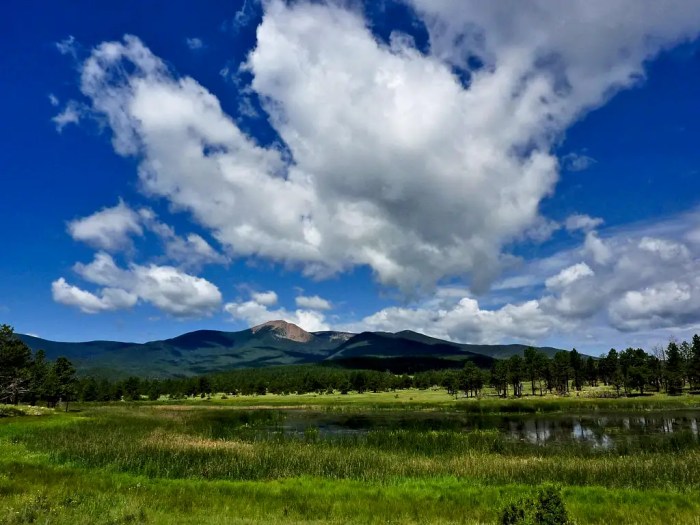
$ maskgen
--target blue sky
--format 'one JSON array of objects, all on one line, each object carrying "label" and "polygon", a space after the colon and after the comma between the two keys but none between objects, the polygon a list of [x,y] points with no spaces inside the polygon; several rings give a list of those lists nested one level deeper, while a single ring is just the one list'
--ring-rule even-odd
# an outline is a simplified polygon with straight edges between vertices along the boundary
[{"label": "blue sky", "polygon": [[197,328],[236,330],[279,316],[310,329],[418,331],[463,342],[529,342],[573,347],[596,354],[610,347],[649,346],[700,331],[700,99],[700,7],[690,2],[573,2],[567,6],[538,1],[485,4],[481,2],[260,2],[249,0],[196,6],[183,2],[136,2],[124,4],[9,2],[0,26],[3,115],[0,158],[3,191],[0,218],[4,248],[0,260],[0,319],[21,331],[56,340],[110,339],[140,341],[164,338]]}]

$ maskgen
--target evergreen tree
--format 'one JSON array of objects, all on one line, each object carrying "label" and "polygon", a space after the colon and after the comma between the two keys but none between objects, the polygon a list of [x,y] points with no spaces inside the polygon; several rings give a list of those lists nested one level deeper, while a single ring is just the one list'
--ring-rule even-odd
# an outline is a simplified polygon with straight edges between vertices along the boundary
[{"label": "evergreen tree", "polygon": [[514,396],[517,397],[522,397],[522,384],[525,368],[523,358],[519,355],[512,355],[508,361],[508,381],[513,386]]},{"label": "evergreen tree", "polygon": [[568,352],[564,351],[558,351],[555,355],[551,363],[551,366],[553,385],[559,394],[564,394],[568,392],[569,388],[569,379],[571,375],[571,360]]},{"label": "evergreen tree", "polygon": [[597,386],[598,378],[598,362],[594,358],[589,356],[586,361],[585,370],[586,380],[590,386],[595,387]]},{"label": "evergreen tree", "polygon": [[45,392],[44,390],[47,376],[48,376],[50,368],[50,364],[46,359],[44,350],[37,350],[34,355],[31,365],[30,370],[29,393],[30,403],[35,404],[40,399],[45,399]]},{"label": "evergreen tree", "polygon": [[76,372],[71,362],[66,357],[58,357],[54,363],[48,377],[51,382],[54,389],[54,396],[56,396],[59,402],[65,402],[65,410],[67,413],[69,402],[75,397],[76,383]]},{"label": "evergreen tree", "polygon": [[28,346],[19,339],[9,325],[3,324],[0,328],[0,401],[18,404],[21,397],[30,391],[32,353]]},{"label": "evergreen tree", "polygon": [[508,389],[507,390],[508,382],[508,367],[506,362],[502,360],[497,360],[494,365],[491,371],[491,379],[490,377],[491,386],[496,389],[498,395],[502,397],[507,397]]},{"label": "evergreen tree", "polygon": [[539,375],[537,367],[537,350],[530,346],[525,349],[524,352],[525,370],[529,380],[531,384],[531,392],[534,397],[535,394],[535,382],[538,378]]},{"label": "evergreen tree", "polygon": [[569,355],[570,366],[572,374],[573,385],[576,390],[580,391],[583,385],[584,379],[585,370],[584,366],[584,362],[581,356],[574,347]]},{"label": "evergreen tree", "polygon": [[692,337],[691,348],[691,355],[688,367],[688,374],[690,383],[692,389],[697,390],[700,386],[700,337],[696,334]]},{"label": "evergreen tree", "polygon": [[671,341],[667,347],[665,367],[665,376],[667,393],[673,395],[681,393],[683,386],[685,374],[683,368],[683,362],[679,347],[675,342]]}]

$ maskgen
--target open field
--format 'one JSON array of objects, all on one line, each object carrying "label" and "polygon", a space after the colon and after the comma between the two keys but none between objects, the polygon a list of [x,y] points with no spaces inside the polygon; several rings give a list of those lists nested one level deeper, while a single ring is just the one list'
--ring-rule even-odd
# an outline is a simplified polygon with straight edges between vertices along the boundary
[{"label": "open field", "polygon": [[589,411],[621,410],[626,411],[692,408],[700,408],[700,395],[689,395],[670,396],[663,394],[647,394],[643,396],[617,397],[611,387],[585,387],[578,395],[560,396],[555,394],[535,395],[525,395],[520,398],[510,397],[506,399],[497,397],[493,389],[487,387],[480,398],[465,398],[462,393],[457,397],[447,394],[443,388],[413,389],[379,392],[319,394],[314,393],[285,395],[267,394],[263,396],[251,395],[230,396],[217,394],[207,398],[193,397],[172,400],[162,397],[155,405],[178,405],[244,407],[317,407],[331,410],[376,409],[398,408],[409,410],[457,410],[475,413]]},{"label": "open field", "polygon": [[[503,505],[550,482],[560,486],[569,514],[578,523],[700,523],[700,445],[696,427],[679,425],[700,418],[700,399],[694,396],[597,399],[591,397],[458,400],[436,390],[372,394],[238,397],[223,399],[77,406],[70,412],[28,409],[33,415],[0,418],[0,523],[496,523]],[[569,437],[569,414],[580,414],[575,421],[624,419],[628,426],[606,427],[614,445],[607,447],[589,446],[588,441],[552,441],[543,446],[524,439],[514,439],[505,429],[544,423],[555,434]],[[649,424],[659,418],[673,422],[675,431],[656,434]],[[635,421],[648,425],[635,430]]]}]

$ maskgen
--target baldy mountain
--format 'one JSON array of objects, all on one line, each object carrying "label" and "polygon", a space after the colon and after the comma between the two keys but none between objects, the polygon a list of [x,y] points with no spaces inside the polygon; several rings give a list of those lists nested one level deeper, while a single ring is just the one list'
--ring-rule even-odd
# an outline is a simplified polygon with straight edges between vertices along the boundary
[{"label": "baldy mountain", "polygon": [[[17,335],[33,350],[43,349],[51,360],[63,355],[75,363],[80,372],[108,376],[123,376],[132,375],[154,377],[186,376],[223,371],[236,368],[313,363],[321,363],[338,366],[407,372],[438,368],[461,367],[468,359],[480,366],[489,366],[497,359],[523,353],[526,345],[481,345],[459,344],[434,338],[410,331],[394,332],[365,332],[358,334],[330,331],[308,332],[293,324],[278,319],[238,332],[202,330],[187,333],[174,338],[144,343],[132,343],[108,341],[72,342],[56,342],[21,334]],[[545,347],[538,349],[552,356],[558,349]]]}]

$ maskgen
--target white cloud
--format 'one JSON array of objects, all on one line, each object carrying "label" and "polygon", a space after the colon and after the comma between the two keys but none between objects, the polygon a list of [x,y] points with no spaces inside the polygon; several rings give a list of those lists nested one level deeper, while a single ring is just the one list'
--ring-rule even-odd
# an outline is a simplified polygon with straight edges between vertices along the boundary
[{"label": "white cloud", "polygon": [[579,263],[562,270],[559,274],[546,280],[545,285],[546,283],[547,288],[554,289],[567,287],[576,281],[585,277],[593,276],[594,274],[593,270],[585,263]]},{"label": "white cloud", "polygon": [[177,317],[198,317],[211,314],[219,307],[222,301],[221,293],[215,285],[205,279],[187,274],[173,267],[152,265],[146,266],[139,266],[135,265],[132,269],[135,275],[137,284],[136,290],[139,296],[165,312]]},{"label": "white cloud", "polygon": [[206,264],[216,263],[221,264],[227,262],[227,258],[215,250],[199,234],[190,233],[184,238],[176,236],[169,239],[166,243],[166,255],[171,259],[182,263],[187,267],[197,267]]},{"label": "white cloud", "polygon": [[89,216],[68,222],[68,231],[74,240],[84,242],[94,247],[109,251],[114,251],[131,247],[130,235],[142,235],[143,231],[140,222],[139,215],[121,200],[115,207],[105,208]]},{"label": "white cloud", "polygon": [[596,229],[604,223],[603,219],[591,217],[584,214],[575,214],[568,217],[565,222],[566,229],[573,232],[579,230],[586,232]]},{"label": "white cloud", "polygon": [[700,215],[695,211],[654,223],[643,223],[607,231],[604,240],[597,236],[585,239],[581,245],[543,259],[530,261],[519,269],[519,274],[497,284],[489,298],[493,301],[503,291],[513,293],[502,306],[484,308],[459,287],[440,287],[432,297],[410,308],[386,308],[357,322],[337,328],[352,330],[402,330],[408,328],[436,336],[469,343],[503,343],[515,340],[562,345],[562,340],[575,347],[583,342],[580,334],[587,334],[592,338],[594,355],[615,344],[647,347],[672,333],[681,334],[700,330],[700,246],[682,241],[700,225]]},{"label": "white cloud", "polygon": [[641,328],[671,326],[683,324],[685,320],[697,322],[700,311],[700,278],[691,283],[680,283],[673,281],[665,282],[639,290],[626,291],[622,296],[611,304],[610,312],[614,326],[624,330],[636,330]]},{"label": "white cloud", "polygon": [[551,294],[543,297],[540,302],[545,310],[589,322],[596,316],[605,316],[608,323],[618,330],[649,330],[666,327],[682,328],[700,321],[700,247],[684,244],[682,240],[698,223],[697,213],[693,212],[654,224],[643,224],[622,230],[614,230],[603,240],[593,232],[588,233],[582,247],[571,253],[571,257],[582,257],[586,261],[565,269],[545,282]]},{"label": "white cloud", "polygon": [[52,283],[52,294],[54,301],[63,304],[76,307],[85,313],[95,313],[129,308],[135,305],[137,300],[136,296],[121,289],[107,288],[103,288],[99,296],[81,289],[66,282],[64,278],[60,278]]},{"label": "white cloud", "polygon": [[586,234],[584,248],[597,264],[601,265],[605,265],[610,262],[612,254],[610,249],[603,240],[600,239],[596,232],[591,231]]},{"label": "white cloud", "polygon": [[[245,66],[253,78],[252,85],[294,161],[289,163],[276,147],[260,148],[222,110],[215,97],[190,77],[178,78],[135,37],[99,45],[82,67],[82,90],[111,125],[116,152],[140,157],[140,179],[147,192],[168,198],[177,208],[186,209],[236,256],[259,256],[303,268],[307,274],[320,277],[358,265],[370,265],[379,281],[410,294],[443,278],[469,276],[475,288],[483,288],[499,272],[502,247],[530,231],[545,233],[537,207],[557,181],[557,160],[551,151],[554,139],[584,112],[604,102],[610,94],[637,81],[645,60],[662,48],[694,34],[700,22],[700,8],[672,2],[648,3],[646,12],[622,1],[611,7],[580,1],[568,6],[545,6],[538,2],[483,3],[415,2],[431,33],[431,54],[421,54],[405,39],[393,39],[390,45],[380,44],[359,15],[336,5],[269,1],[257,33],[257,44]],[[466,56],[478,56],[487,66],[472,72],[467,87],[453,74],[452,65],[467,68]]]},{"label": "white cloud", "polygon": [[574,153],[570,153],[562,157],[562,163],[565,170],[574,172],[583,171],[587,169],[597,162],[595,159],[584,154]]},{"label": "white cloud", "polygon": [[[322,277],[357,266],[369,265],[380,283],[398,287],[408,295],[454,277],[483,289],[512,258],[502,253],[505,246],[526,239],[545,239],[557,225],[538,215],[539,202],[554,190],[559,162],[551,150],[571,124],[619,90],[636,84],[644,74],[644,63],[661,50],[698,35],[700,4],[678,0],[622,0],[610,3],[575,0],[560,4],[541,0],[496,2],[433,0],[412,0],[430,33],[430,50],[424,54],[413,48],[409,38],[394,38],[386,45],[372,35],[365,20],[339,4],[266,1],[256,45],[244,67],[253,79],[245,94],[257,94],[283,144],[262,148],[224,113],[216,97],[191,78],[177,76],[135,37],[99,45],[81,67],[81,88],[94,110],[109,122],[115,152],[138,157],[140,182],[146,194],[167,199],[175,210],[187,210],[231,255],[261,257],[301,269],[308,275]],[[585,231],[584,245],[527,265],[526,278],[505,277],[499,288],[517,297],[504,306],[487,310],[465,294],[459,302],[437,297],[412,308],[389,309],[368,317],[369,324],[424,326],[429,333],[482,341],[517,333],[526,338],[542,337],[565,326],[604,317],[617,328],[687,325],[697,312],[693,310],[698,243],[700,227],[677,236],[670,225],[653,225],[636,232],[596,232],[601,220],[578,214],[567,219],[567,229]],[[303,311],[272,310],[254,299],[226,304],[226,310],[239,319],[300,318]],[[668,306],[648,314],[637,305],[653,298],[663,305],[675,301],[691,309],[684,316]],[[517,294],[541,286],[543,297],[518,299]],[[327,323],[319,312],[306,312],[315,323]]]},{"label": "white cloud", "polygon": [[204,43],[201,39],[196,37],[191,37],[193,38],[187,38],[186,37],[185,42],[187,46],[190,50],[199,50],[203,48],[204,48]]},{"label": "white cloud", "polygon": [[255,292],[251,294],[252,300],[261,305],[266,306],[272,306],[278,303],[278,295],[273,291],[268,291],[266,292]]},{"label": "white cloud", "polygon": [[183,237],[179,236],[172,227],[160,221],[152,210],[145,208],[136,211],[120,200],[116,206],[103,209],[89,216],[71,221],[68,225],[68,230],[74,240],[82,241],[96,248],[112,252],[131,248],[133,235],[142,236],[145,230],[155,233],[162,241],[165,251],[165,259],[176,263],[184,268],[198,268],[207,264],[225,264],[229,259],[217,251],[203,238],[198,234],[190,233]]},{"label": "white cloud", "polygon": [[301,308],[312,310],[328,310],[332,309],[331,303],[327,300],[317,295],[312,296],[297,296],[295,299],[296,305]]},{"label": "white cloud", "polygon": [[235,14],[233,19],[224,23],[221,29],[226,30],[230,29],[234,34],[239,32],[239,31],[250,23],[253,17],[254,13],[253,9],[254,5],[258,3],[258,0],[244,0],[243,4],[239,10]]},{"label": "white cloud", "polygon": [[252,293],[250,300],[230,302],[224,305],[224,309],[233,319],[245,321],[251,327],[268,321],[281,319],[294,324],[309,332],[329,330],[329,326],[323,313],[309,309],[299,309],[292,311],[283,308],[269,309],[277,303],[277,294],[273,291],[261,293]]},{"label": "white cloud", "polygon": [[687,261],[690,257],[690,252],[686,246],[677,242],[650,237],[643,237],[639,242],[638,247],[643,250],[656,254],[664,261]]},{"label": "white cloud", "polygon": [[73,35],[69,35],[68,37],[54,44],[58,51],[63,55],[69,55],[76,59],[77,53],[77,43]]},{"label": "white cloud", "polygon": [[49,101],[51,105],[55,107],[59,105],[60,104],[60,100],[52,93],[51,92],[48,96]]},{"label": "white cloud", "polygon": [[[131,297],[150,303],[165,312],[176,317],[199,317],[211,314],[220,307],[223,298],[218,288],[206,279],[188,274],[176,268],[168,266],[130,264],[126,270],[117,266],[109,254],[102,252],[97,254],[92,262],[88,264],[77,263],[74,267],[75,272],[87,281],[97,285],[108,287],[102,290],[102,294],[111,289],[117,289]],[[74,296],[82,298],[87,306],[95,311],[101,310],[92,306],[97,295],[71,287]],[[84,311],[88,311],[79,303],[58,299],[54,290],[54,299],[62,303],[80,307]],[[65,280],[61,278],[53,284],[61,290],[65,288]],[[135,305],[136,299],[129,303],[121,302],[119,308],[128,308]],[[66,293],[58,297],[64,298]],[[115,307],[102,309],[117,309]]]},{"label": "white cloud", "polygon": [[85,280],[94,284],[105,286],[111,286],[133,288],[134,284],[133,275],[128,271],[118,267],[111,256],[104,252],[98,252],[94,257],[93,261],[87,264],[77,263],[73,266],[73,270]]},{"label": "white cloud", "polygon": [[482,310],[477,301],[469,297],[465,297],[449,307],[436,310],[429,304],[413,308],[389,307],[344,328],[357,331],[365,330],[398,331],[409,328],[425,334],[458,342],[473,343],[498,343],[504,340],[534,341],[551,333],[554,328],[563,326],[564,323],[555,317],[544,312],[538,302],[534,300],[515,305],[509,304],[494,310]]},{"label": "white cloud", "polygon": [[227,263],[229,259],[217,251],[203,238],[198,234],[190,233],[183,237],[176,234],[174,228],[160,221],[152,210],[142,207],[138,212],[140,222],[148,230],[156,234],[163,243],[165,250],[165,258],[170,261],[174,261],[184,268],[199,268],[207,264],[222,264]]},{"label": "white cloud", "polygon": [[[53,117],[51,120],[56,125],[56,129],[60,134],[68,124],[78,124],[82,117],[83,109],[79,104],[74,101],[69,101],[61,112]],[[57,104],[53,104],[53,100],[50,100],[53,106]]]}]

